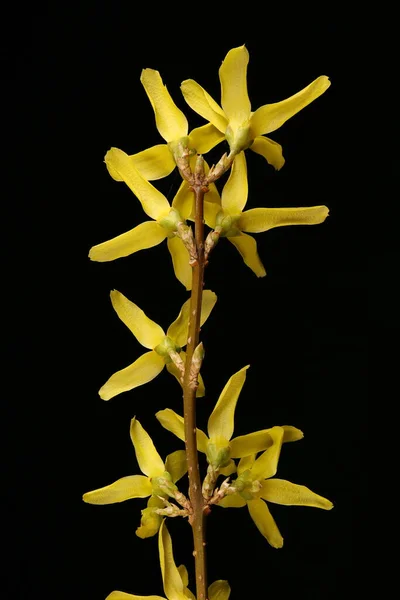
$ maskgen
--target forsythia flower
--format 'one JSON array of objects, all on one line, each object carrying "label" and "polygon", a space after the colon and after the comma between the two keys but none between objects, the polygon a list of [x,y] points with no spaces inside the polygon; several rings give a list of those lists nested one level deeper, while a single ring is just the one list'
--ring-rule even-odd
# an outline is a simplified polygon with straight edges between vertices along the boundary
[{"label": "forsythia flower", "polygon": [[[195,153],[202,154],[207,152],[224,139],[224,134],[210,123],[195,129],[188,136],[188,123],[184,114],[174,103],[158,71],[148,68],[143,70],[140,78],[153,108],[155,115],[157,130],[168,144],[160,144],[128,157],[128,161],[146,180],[154,180],[162,178],[170,174],[176,166],[174,156],[174,152],[180,142]],[[107,164],[110,175],[116,180],[121,181],[121,174],[115,169],[113,164]]]},{"label": "forsythia flower", "polygon": [[260,532],[274,548],[281,548],[283,544],[283,539],[265,501],[285,505],[296,505],[316,507],[326,510],[332,509],[333,505],[329,500],[316,494],[304,486],[295,484],[281,479],[269,479],[276,474],[278,462],[285,433],[283,427],[274,427],[269,431],[274,443],[256,459],[255,454],[241,459],[237,468],[238,478],[231,484],[237,491],[233,495],[229,495],[222,499],[218,504],[224,507],[241,507],[247,504],[250,515]]},{"label": "forsythia flower", "polygon": [[[192,592],[187,588],[188,582],[188,573],[184,564],[177,568],[174,560],[172,544],[171,538],[164,520],[159,531],[159,556],[164,590],[167,600],[196,600]],[[230,595],[230,586],[226,580],[218,580],[209,586],[208,591],[208,600],[228,600]],[[143,596],[134,595],[119,591],[113,591],[105,600],[166,600],[166,599],[157,595]]]},{"label": "forsythia flower", "polygon": [[224,134],[229,144],[231,152],[235,154],[248,148],[261,155],[278,170],[284,165],[281,146],[263,135],[273,132],[283,125],[286,121],[326,91],[331,84],[327,76],[320,76],[305,88],[296,94],[280,102],[265,105],[252,112],[247,89],[247,67],[250,55],[244,45],[230,50],[226,56],[219,70],[219,75],[221,86],[221,108],[203,88],[193,80],[187,80],[183,82],[181,88],[186,101],[192,109],[213,124],[220,132]]},{"label": "forsythia flower", "polygon": [[[197,444],[198,450],[206,454],[209,463],[223,474],[228,475],[236,470],[234,462],[231,458],[241,458],[264,450],[273,444],[273,440],[270,434],[271,429],[266,429],[231,439],[234,431],[234,415],[237,402],[246,378],[246,370],[250,366],[246,366],[233,375],[226,384],[208,420],[208,436],[201,430],[197,428]],[[175,434],[178,438],[184,441],[184,419],[169,408],[156,413],[156,417],[163,427]],[[283,425],[282,429],[284,437],[283,441],[293,441],[303,438],[303,433],[294,427]]]},{"label": "forsythia flower", "polygon": [[[189,254],[181,239],[175,234],[177,222],[184,222],[176,209],[171,207],[166,197],[142,176],[129,159],[127,154],[116,148],[110,148],[105,157],[105,161],[108,167],[118,174],[140,201],[144,211],[155,221],[146,221],[131,230],[112,239],[94,246],[90,249],[89,258],[94,261],[103,262],[114,260],[157,245],[167,238],[167,245],[171,256],[176,277],[189,291],[191,287],[192,271],[189,261]],[[188,193],[188,186],[183,182],[174,199],[173,203],[179,203],[182,196],[186,197]]]},{"label": "forsythia flower", "polygon": [[[181,348],[187,344],[188,327],[190,304],[190,299],[185,302],[177,318],[169,327],[166,334],[159,325],[147,317],[141,309],[119,292],[115,290],[110,294],[113,307],[117,313],[119,317],[143,346],[151,350],[141,356],[132,364],[111,376],[98,392],[102,399],[107,400],[125,391],[131,390],[152,380],[161,372],[166,364],[168,371],[176,377],[180,383],[181,374],[171,358],[170,353],[178,354],[184,362],[185,354]],[[214,292],[206,289],[203,294],[200,322],[203,326],[215,304],[217,298]],[[204,386],[200,378],[197,396],[204,396]]]},{"label": "forsythia flower", "polygon": [[255,233],[265,232],[273,228],[290,225],[310,225],[322,223],[328,215],[329,209],[324,205],[310,207],[288,208],[255,208],[243,212],[248,196],[247,168],[244,152],[240,152],[234,160],[230,175],[222,191],[221,198],[221,209],[217,203],[208,204],[204,212],[207,225],[219,232],[221,237],[226,237],[238,250],[247,266],[259,277],[265,276],[266,272],[257,252],[257,244],[253,237],[244,232]]},{"label": "forsythia flower", "polygon": [[84,494],[82,499],[89,504],[103,505],[117,503],[134,498],[145,498],[150,496],[147,509],[142,511],[141,526],[136,530],[136,534],[143,539],[157,534],[163,518],[155,512],[156,508],[165,506],[158,496],[167,497],[166,493],[159,487],[159,478],[167,479],[170,485],[177,489],[174,485],[187,471],[185,451],[179,450],[168,455],[164,464],[150,437],[135,417],[131,422],[130,434],[139,467],[144,475],[134,475],[121,478],[109,485]]}]

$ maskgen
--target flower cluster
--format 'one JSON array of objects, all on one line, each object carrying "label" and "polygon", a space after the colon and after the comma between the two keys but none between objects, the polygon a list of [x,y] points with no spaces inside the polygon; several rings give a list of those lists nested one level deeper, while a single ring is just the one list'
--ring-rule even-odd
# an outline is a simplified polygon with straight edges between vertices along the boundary
[{"label": "flower cluster", "polygon": [[[276,208],[262,207],[245,210],[249,192],[245,151],[249,149],[262,156],[277,170],[284,166],[282,146],[265,136],[279,128],[289,119],[326,91],[331,83],[326,76],[319,77],[298,93],[283,101],[262,106],[253,112],[247,92],[248,50],[243,46],[229,51],[220,68],[221,98],[220,106],[195,80],[185,80],[180,87],[187,104],[208,122],[190,132],[186,117],[173,101],[157,70],[143,69],[141,80],[154,111],[157,129],[165,142],[131,155],[113,147],[106,153],[105,162],[109,173],[114,180],[124,182],[138,199],[149,219],[121,235],[92,247],[88,256],[95,261],[111,261],[157,245],[166,240],[176,277],[187,290],[194,290],[193,269],[202,259],[205,263],[220,238],[227,238],[237,249],[246,265],[259,277],[267,275],[252,234],[283,226],[320,224],[328,217],[328,208],[323,205],[295,208]],[[222,391],[209,417],[206,433],[190,425],[192,447],[205,454],[208,466],[201,490],[201,506],[195,503],[191,494],[187,498],[176,485],[188,470],[188,450],[179,449],[162,459],[149,435],[135,417],[131,421],[130,434],[141,475],[129,475],[101,488],[85,493],[83,499],[86,503],[100,505],[111,504],[138,498],[148,498],[136,535],[146,539],[158,534],[160,564],[165,595],[168,600],[196,600],[188,586],[188,572],[184,566],[176,567],[165,517],[184,517],[193,525],[197,509],[206,514],[215,504],[224,507],[248,507],[251,518],[272,547],[281,548],[283,539],[266,503],[308,506],[329,510],[333,506],[330,501],[305,487],[275,478],[283,443],[294,442],[303,438],[303,433],[295,427],[286,425],[270,427],[233,438],[235,409],[246,379],[247,365],[231,376]],[[192,298],[184,302],[177,318],[165,331],[140,308],[117,290],[111,292],[112,305],[120,320],[127,326],[139,343],[148,350],[128,366],[113,374],[99,390],[100,398],[107,400],[150,382],[166,367],[183,388],[192,386],[193,396],[205,396],[205,390],[200,371],[204,347],[189,336],[189,322],[198,317],[198,329],[206,322],[217,300],[215,292],[202,289],[202,278],[196,284],[197,312]],[[169,407],[156,413],[156,417],[162,426],[187,444],[189,422]],[[204,221],[211,231],[200,244],[193,234],[190,222],[197,219],[193,197],[200,188],[204,197]],[[176,165],[182,176],[182,182],[171,204],[151,182],[170,175]],[[227,581],[218,579],[208,589],[209,600],[228,600],[231,591]],[[229,152],[210,168],[201,156],[223,141],[228,144]],[[106,600],[139,600],[145,597],[114,590]],[[230,168],[230,174],[221,192],[216,188],[215,181]],[[217,488],[219,476],[226,477]],[[166,600],[154,595],[145,598]],[[205,586],[200,598],[208,593]],[[193,468],[189,466],[189,482]]]}]

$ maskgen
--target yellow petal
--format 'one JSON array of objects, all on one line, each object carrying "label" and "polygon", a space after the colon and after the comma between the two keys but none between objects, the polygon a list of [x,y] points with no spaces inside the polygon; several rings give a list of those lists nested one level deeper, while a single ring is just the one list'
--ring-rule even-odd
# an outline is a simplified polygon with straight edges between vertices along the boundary
[{"label": "yellow petal", "polygon": [[154,510],[156,508],[164,508],[164,504],[161,499],[155,496],[151,496],[147,503],[147,508],[141,511],[141,517],[140,526],[136,529],[135,533],[139,538],[144,539],[151,537],[157,534],[160,528],[163,518],[162,516],[157,514]]},{"label": "yellow petal", "polygon": [[144,596],[134,595],[119,591],[114,591],[107,596],[105,600],[166,600],[165,598],[155,595],[148,596],[148,595]]},{"label": "yellow petal", "polygon": [[[184,442],[185,437],[184,432],[184,419],[171,409],[164,409],[156,413],[156,417],[163,427],[175,435]],[[200,452],[206,453],[207,447],[208,439],[203,430],[197,429],[197,447]]]},{"label": "yellow petal", "polygon": [[223,189],[221,196],[221,206],[233,216],[241,213],[247,201],[248,195],[247,165],[246,164],[245,154],[243,151],[235,156],[229,177]]},{"label": "yellow petal", "polygon": [[275,168],[276,170],[280,170],[283,166],[285,162],[283,155],[282,146],[269,138],[262,136],[257,136],[254,141],[250,147],[251,150],[259,154],[265,158],[269,164]]},{"label": "yellow petal", "polygon": [[295,427],[291,426],[283,425],[282,427],[284,431],[283,438],[283,443],[290,442],[292,442],[300,440],[304,438],[304,433],[299,429]]},{"label": "yellow petal", "polygon": [[216,223],[216,218],[218,214],[221,210],[221,206],[217,203],[210,203],[206,201],[204,203],[204,218],[205,222],[210,229],[215,229]]},{"label": "yellow petal", "polygon": [[327,76],[320,76],[310,84],[302,90],[294,95],[282,101],[262,106],[255,111],[251,117],[251,128],[254,137],[269,133],[279,128],[289,119],[317,98],[327,90],[331,84]]},{"label": "yellow petal", "polygon": [[86,493],[83,496],[83,501],[90,504],[102,505],[118,503],[133,498],[142,498],[150,496],[152,493],[152,487],[149,478],[141,475],[134,475],[121,478],[109,485]]},{"label": "yellow petal", "polygon": [[194,197],[193,191],[190,188],[188,182],[184,180],[181,184],[172,202],[172,207],[176,209],[184,220],[188,219],[192,212]]},{"label": "yellow petal", "polygon": [[254,499],[248,502],[248,508],[252,519],[261,533],[267,540],[272,547],[277,548],[281,548],[283,545],[283,539],[266,503],[259,498],[258,499]]},{"label": "yellow petal", "polygon": [[239,227],[244,231],[254,233],[258,233],[266,231],[273,228],[289,225],[310,225],[322,223],[328,215],[329,211],[328,207],[320,206],[293,208],[255,208],[244,212],[238,222]]},{"label": "yellow petal", "polygon": [[230,445],[231,456],[234,458],[240,458],[248,456],[252,454],[256,454],[266,449],[273,444],[272,439],[267,430],[262,430],[245,435],[239,436],[231,440]]},{"label": "yellow petal", "polygon": [[226,238],[237,248],[245,263],[258,277],[262,277],[266,276],[266,272],[257,251],[257,245],[254,238],[242,232],[242,235],[233,237]]},{"label": "yellow petal", "polygon": [[246,501],[237,493],[231,495],[225,496],[222,500],[218,502],[217,506],[220,506],[226,508],[241,508],[245,506],[246,506]]},{"label": "yellow petal", "polygon": [[228,121],[222,109],[213,99],[198,83],[190,79],[182,82],[181,89],[186,102],[192,109],[216,127],[220,132],[225,133],[228,123]]},{"label": "yellow petal", "polygon": [[[190,307],[190,298],[183,305],[177,319],[172,323],[168,329],[167,334],[179,347],[185,346],[187,342]],[[200,326],[202,326],[209,316],[216,302],[217,298],[216,294],[210,290],[204,290],[202,299],[202,303],[200,321]]]},{"label": "yellow petal", "polygon": [[165,364],[164,359],[155,352],[151,351],[140,356],[134,363],[112,375],[99,391],[100,397],[104,400],[108,400],[121,393],[133,389],[150,381],[156,377],[162,370]]},{"label": "yellow petal", "polygon": [[218,144],[224,140],[224,133],[218,130],[211,122],[207,124],[192,130],[189,135],[189,147],[196,150],[197,154],[204,154],[208,152]]},{"label": "yellow petal", "polygon": [[274,478],[263,481],[260,493],[261,497],[270,502],[285,505],[290,505],[309,506],[329,510],[333,508],[333,504],[327,499],[313,492],[305,486],[294,484],[288,481]]},{"label": "yellow petal", "polygon": [[160,528],[159,535],[159,552],[162,576],[164,587],[164,592],[169,600],[188,600],[184,593],[184,586],[181,577],[174,561],[171,537],[168,531],[164,520]]},{"label": "yellow petal", "polygon": [[231,589],[227,580],[217,580],[210,585],[208,589],[208,600],[228,600],[230,595]]},{"label": "yellow petal", "polygon": [[[168,176],[174,169],[176,165],[172,154],[167,144],[161,144],[151,147],[133,155],[127,155],[132,164],[146,180],[156,180]],[[107,168],[111,177],[117,181],[122,181],[122,179],[117,171],[113,168],[111,164],[107,164]]]},{"label": "yellow petal", "polygon": [[225,476],[226,477],[234,473],[236,473],[236,466],[235,462],[231,459],[230,458],[228,465],[224,467],[218,469],[220,474]]},{"label": "yellow petal", "polygon": [[137,419],[133,418],[131,421],[130,430],[130,436],[135,449],[136,456],[141,472],[151,478],[161,476],[165,471],[165,466],[163,461],[157,451],[148,433],[143,428]]},{"label": "yellow petal", "polygon": [[102,262],[111,261],[123,257],[125,257],[138,251],[158,245],[167,237],[167,233],[165,229],[152,220],[141,224],[131,230],[112,239],[94,246],[90,249],[89,258],[94,261]]},{"label": "yellow petal", "polygon": [[187,587],[189,581],[187,568],[183,564],[179,566],[178,565],[178,570],[181,577],[182,582],[184,587]]},{"label": "yellow petal", "polygon": [[189,263],[190,257],[188,251],[179,237],[175,236],[167,239],[168,249],[170,253],[176,278],[183,284],[186,290],[191,290],[192,282],[192,268]]},{"label": "yellow petal", "polygon": [[230,377],[219,397],[219,398],[208,420],[208,434],[210,439],[223,438],[230,441],[234,430],[234,416],[236,405],[238,399],[246,378],[246,371],[250,365],[247,365]]},{"label": "yellow petal", "polygon": [[282,427],[277,426],[269,429],[269,433],[274,443],[256,460],[252,468],[252,477],[256,479],[261,480],[273,477],[276,473],[283,440],[284,431]]},{"label": "yellow petal", "polygon": [[163,194],[159,191],[141,175],[135,167],[127,154],[121,150],[116,148],[111,148],[107,153],[105,157],[105,161],[108,168],[117,173],[120,179],[124,181],[141,202],[143,209],[152,219],[156,220],[168,215],[170,208],[168,201]]},{"label": "yellow petal", "polygon": [[165,469],[171,476],[173,483],[175,483],[179,480],[186,474],[187,470],[186,452],[183,450],[177,450],[166,457],[165,465]]},{"label": "yellow petal", "polygon": [[226,56],[219,70],[219,74],[221,85],[221,101],[222,107],[229,121],[239,125],[248,120],[251,112],[251,107],[248,95],[247,86],[247,67],[249,60],[249,54],[245,46],[241,46],[230,50]]},{"label": "yellow petal", "polygon": [[129,300],[121,293],[114,289],[110,294],[113,307],[124,324],[129,328],[140,344],[147,348],[152,349],[156,347],[162,341],[165,336],[163,329],[156,323],[147,317],[143,311],[135,304]]},{"label": "yellow petal", "polygon": [[237,471],[238,475],[240,475],[247,470],[250,470],[253,466],[255,461],[256,455],[255,454],[242,457],[239,462],[237,467]]},{"label": "yellow petal", "polygon": [[152,69],[147,68],[142,70],[141,78],[140,78],[154,110],[157,128],[162,137],[168,142],[177,140],[187,135],[188,131],[188,123],[186,118],[182,111],[176,106],[163,82],[159,72]]}]

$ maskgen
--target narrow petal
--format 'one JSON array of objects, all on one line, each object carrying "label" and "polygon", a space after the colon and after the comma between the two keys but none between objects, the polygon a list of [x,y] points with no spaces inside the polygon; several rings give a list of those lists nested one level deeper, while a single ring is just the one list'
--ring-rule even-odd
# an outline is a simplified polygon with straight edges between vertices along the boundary
[{"label": "narrow petal", "polygon": [[204,218],[205,222],[210,229],[215,229],[216,223],[216,218],[218,214],[221,210],[221,206],[217,203],[210,203],[206,201],[204,203]]},{"label": "narrow petal", "polygon": [[304,433],[299,429],[295,427],[291,426],[283,425],[282,427],[284,431],[283,438],[283,443],[290,442],[292,442],[300,440],[304,438]]},{"label": "narrow petal", "polygon": [[224,476],[226,477],[234,473],[236,473],[236,466],[235,462],[231,459],[230,458],[228,465],[219,469],[219,473]]},{"label": "narrow petal", "polygon": [[274,141],[269,138],[262,136],[257,136],[254,140],[253,144],[250,147],[251,150],[259,154],[265,158],[269,164],[277,170],[281,169],[285,163],[282,146],[278,143]]},{"label": "narrow petal", "polygon": [[183,565],[178,566],[178,570],[181,577],[182,582],[184,587],[187,587],[189,582],[188,572],[186,567],[182,564]]},{"label": "narrow petal", "polygon": [[258,277],[262,277],[266,276],[266,272],[258,254],[256,241],[252,237],[244,233],[242,235],[233,237],[226,238],[237,248],[245,263]]},{"label": "narrow petal", "polygon": [[178,280],[182,283],[186,290],[191,290],[192,282],[192,268],[189,263],[190,257],[187,249],[180,238],[176,236],[167,239],[167,244],[172,260],[175,275]]},{"label": "narrow petal", "polygon": [[123,392],[131,390],[152,380],[161,372],[165,364],[164,359],[155,352],[151,351],[140,356],[134,363],[112,375],[99,391],[100,397],[104,400],[108,400]]},{"label": "narrow petal", "polygon": [[140,344],[149,349],[153,349],[162,341],[165,336],[163,329],[156,323],[147,317],[143,311],[135,304],[129,300],[121,293],[114,289],[110,294],[112,305],[117,314],[124,324],[129,328]]},{"label": "narrow petal", "polygon": [[[181,347],[185,346],[187,342],[190,307],[190,298],[183,305],[177,319],[172,323],[168,329],[167,334],[177,345]],[[202,326],[209,316],[216,302],[217,298],[216,294],[210,290],[204,290],[203,295],[200,322],[200,326]]]},{"label": "narrow petal", "polygon": [[254,137],[269,133],[279,128],[289,119],[325,92],[329,87],[331,83],[327,76],[320,76],[310,84],[302,90],[294,95],[280,102],[265,105],[257,109],[251,117],[251,127]]},{"label": "narrow petal", "polygon": [[179,480],[186,474],[187,470],[186,452],[183,450],[177,450],[166,457],[165,465],[165,469],[171,476],[173,483],[175,483]]},{"label": "narrow petal", "polygon": [[165,471],[165,467],[164,463],[156,449],[148,433],[143,428],[139,421],[135,418],[131,419],[130,432],[130,436],[135,449],[136,456],[141,472],[151,478],[162,475]]},{"label": "narrow petal", "polygon": [[258,499],[254,499],[248,502],[248,508],[252,519],[261,533],[267,540],[272,547],[277,548],[281,548],[283,545],[283,539],[266,503],[259,498]]},{"label": "narrow petal", "polygon": [[269,429],[269,434],[273,440],[273,444],[256,460],[252,468],[252,477],[256,479],[261,480],[273,477],[276,473],[283,440],[284,431],[282,427],[277,426]]},{"label": "narrow petal", "polygon": [[247,168],[245,154],[243,151],[235,156],[229,177],[222,191],[221,198],[221,206],[229,212],[233,216],[241,213],[247,201],[248,195],[248,189]]},{"label": "narrow petal", "polygon": [[175,563],[173,555],[172,541],[164,520],[160,528],[159,535],[159,552],[162,576],[164,587],[164,592],[169,600],[186,600],[186,597],[184,593],[184,586],[180,575]]},{"label": "narrow petal", "polygon": [[246,378],[246,371],[250,365],[247,365],[230,377],[219,397],[219,398],[208,420],[208,434],[210,439],[221,438],[228,440],[231,438],[234,430],[234,415],[237,402]]},{"label": "narrow petal", "polygon": [[263,481],[260,493],[261,497],[270,502],[285,505],[309,506],[329,510],[333,508],[333,504],[327,499],[313,492],[305,486],[294,484],[288,481],[274,478]]},{"label": "narrow petal", "polygon": [[176,209],[184,220],[188,219],[192,213],[194,196],[193,191],[191,190],[187,181],[183,180],[172,202],[172,207]]},{"label": "narrow petal", "polygon": [[182,82],[181,86],[181,90],[188,105],[196,112],[216,127],[220,132],[225,133],[228,123],[227,117],[221,108],[213,99],[198,83],[190,79]]},{"label": "narrow petal", "polygon": [[152,487],[149,478],[141,475],[134,475],[121,478],[113,483],[107,486],[88,492],[83,495],[83,501],[90,504],[103,505],[117,503],[134,498],[144,498],[150,496],[152,493]]},{"label": "narrow petal", "polygon": [[188,122],[183,112],[176,106],[163,82],[159,72],[152,69],[147,68],[142,70],[141,78],[140,78],[154,110],[157,128],[162,137],[168,142],[177,140],[187,135],[188,131]]},{"label": "narrow petal", "polygon": [[224,140],[224,134],[211,123],[207,124],[192,130],[189,135],[189,146],[196,150],[197,154],[204,154],[208,152],[218,144]]},{"label": "narrow petal", "polygon": [[120,591],[113,591],[107,596],[105,600],[166,600],[166,599],[157,595],[146,596],[136,595],[131,594]]},{"label": "narrow petal", "polygon": [[[176,165],[172,154],[167,144],[160,144],[155,146],[151,147],[133,155],[128,155],[128,157],[135,169],[147,180],[157,180],[167,176],[173,171]],[[110,176],[117,181],[121,181],[123,180],[117,171],[109,164],[107,166]]]},{"label": "narrow petal", "polygon": [[230,441],[231,456],[234,458],[240,458],[263,451],[272,445],[273,441],[267,430],[262,430],[245,435],[239,436]]},{"label": "narrow petal", "polygon": [[247,470],[253,469],[251,468],[253,467],[256,457],[255,453],[254,455],[250,455],[242,457],[239,462],[237,467],[237,471],[238,475],[240,475]]},{"label": "narrow petal", "polygon": [[224,497],[223,499],[218,502],[217,506],[220,506],[226,508],[241,508],[245,506],[246,506],[246,501],[237,493],[236,493]]},{"label": "narrow petal", "polygon": [[231,588],[227,580],[217,580],[210,585],[208,589],[208,600],[228,600],[231,592]]},{"label": "narrow petal", "polygon": [[272,228],[290,225],[312,225],[322,223],[328,217],[329,210],[325,205],[320,206],[293,208],[255,208],[244,212],[239,220],[239,227],[244,231],[252,233],[257,233],[264,232]]},{"label": "narrow petal", "polygon": [[141,202],[143,209],[149,217],[155,220],[159,219],[167,215],[171,209],[168,201],[163,194],[159,191],[141,175],[135,167],[127,154],[121,150],[116,148],[111,148],[107,153],[105,157],[105,161],[108,168],[117,173],[120,179],[124,181]]},{"label": "narrow petal", "polygon": [[251,107],[248,95],[247,86],[247,67],[249,60],[249,54],[245,46],[241,46],[230,50],[226,56],[219,70],[219,76],[221,84],[221,101],[222,107],[229,121],[240,125],[250,118]]},{"label": "narrow petal", "polygon": [[139,538],[144,539],[152,537],[158,533],[163,519],[163,517],[155,512],[155,508],[164,508],[164,504],[161,499],[156,496],[151,496],[148,501],[145,509],[141,511],[141,519],[139,527],[136,529],[135,533]]},{"label": "narrow petal", "polygon": [[[184,442],[185,437],[184,432],[184,419],[171,409],[164,409],[156,413],[156,417],[163,427],[175,435]],[[197,447],[200,452],[206,453],[208,439],[205,433],[201,430],[197,428]]]},{"label": "narrow petal", "polygon": [[167,231],[157,223],[153,221],[149,221],[141,224],[131,230],[112,239],[92,247],[89,253],[89,258],[94,261],[101,262],[111,261],[160,244],[167,236]]}]

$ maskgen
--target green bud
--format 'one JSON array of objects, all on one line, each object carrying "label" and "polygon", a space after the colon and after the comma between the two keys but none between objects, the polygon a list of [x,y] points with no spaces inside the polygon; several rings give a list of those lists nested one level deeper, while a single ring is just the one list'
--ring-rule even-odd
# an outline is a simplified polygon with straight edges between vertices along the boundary
[{"label": "green bud", "polygon": [[216,469],[227,466],[229,462],[230,458],[230,449],[229,445],[222,445],[213,441],[209,443],[208,441],[206,454],[208,463],[212,465]]},{"label": "green bud", "polygon": [[168,336],[165,336],[160,344],[154,348],[157,353],[165,359],[166,363],[170,363],[171,359],[168,352],[172,351],[176,352],[179,354],[182,349],[174,343],[172,339]]},{"label": "green bud", "polygon": [[251,130],[248,122],[239,127],[234,130],[229,125],[225,133],[225,137],[229,145],[231,153],[236,154],[250,147],[254,140],[251,136]]}]

